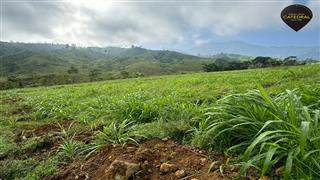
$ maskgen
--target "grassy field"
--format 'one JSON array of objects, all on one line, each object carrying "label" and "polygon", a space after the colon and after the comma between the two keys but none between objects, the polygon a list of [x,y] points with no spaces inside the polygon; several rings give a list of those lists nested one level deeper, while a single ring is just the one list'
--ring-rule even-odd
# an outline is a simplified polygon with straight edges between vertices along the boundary
[{"label": "grassy field", "polygon": [[[170,137],[182,143],[210,151],[223,152],[226,156],[234,157],[236,163],[241,164],[241,173],[245,174],[249,168],[253,168],[257,170],[260,176],[272,176],[279,170],[280,176],[287,179],[304,178],[320,178],[320,164],[320,135],[318,122],[320,105],[320,64],[303,66],[259,69],[237,71],[176,75],[106,81],[102,82],[60,86],[19,89],[4,91],[0,91],[1,99],[0,154],[0,179],[23,178],[35,179],[48,176],[54,173],[62,163],[70,162],[83,157],[107,144],[139,143],[147,139]],[[37,136],[36,131],[30,138],[24,133],[46,124],[66,121],[77,122],[71,128],[61,125],[61,134],[62,140],[59,144],[59,148],[46,155],[46,158],[40,160],[33,156],[24,157],[24,154],[37,154],[50,140],[51,136]],[[90,143],[85,144],[74,139],[74,134],[85,129],[91,129],[94,135]],[[23,138],[17,142],[18,136]]]}]

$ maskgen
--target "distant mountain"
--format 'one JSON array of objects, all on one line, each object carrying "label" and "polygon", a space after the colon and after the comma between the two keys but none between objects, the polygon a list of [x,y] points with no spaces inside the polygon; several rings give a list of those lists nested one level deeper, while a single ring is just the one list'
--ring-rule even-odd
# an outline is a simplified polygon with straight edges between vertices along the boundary
[{"label": "distant mountain", "polygon": [[[0,42],[0,80],[10,76],[35,76],[53,74],[76,77],[82,81],[122,78],[129,76],[132,77],[138,74],[143,76],[167,74],[172,74],[201,71],[203,62],[213,61],[212,59],[183,54],[175,51],[171,51],[151,50],[139,47],[124,48],[114,47],[107,47],[103,48],[95,47],[76,47],[75,45],[61,44],[22,43],[18,43]],[[72,73],[73,71],[78,73]]]},{"label": "distant mountain", "polygon": [[212,43],[208,43],[186,50],[188,52],[192,54],[211,55],[221,53],[232,53],[251,56],[269,56],[273,57],[284,58],[290,56],[296,56],[300,59],[305,59],[310,58],[320,60],[320,51],[319,46],[304,47],[294,46],[285,46],[281,47],[271,46],[270,47],[251,44],[239,41],[230,41],[232,42]]}]

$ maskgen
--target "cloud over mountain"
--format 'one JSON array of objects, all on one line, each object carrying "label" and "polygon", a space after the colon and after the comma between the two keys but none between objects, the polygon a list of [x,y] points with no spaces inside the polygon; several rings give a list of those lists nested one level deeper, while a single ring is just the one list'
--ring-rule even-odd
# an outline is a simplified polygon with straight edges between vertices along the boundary
[{"label": "cloud over mountain", "polygon": [[[127,46],[131,44],[165,44],[185,42],[191,42],[195,44],[205,41],[204,33],[218,37],[235,37],[240,33],[268,29],[278,29],[284,24],[279,17],[279,12],[286,6],[293,3],[289,1],[277,2],[256,1],[250,2],[227,2],[183,2],[169,1],[162,2],[158,1],[147,2],[145,1],[127,1],[123,2],[109,1],[94,1],[38,2],[4,1],[2,4],[2,40],[27,41],[46,41],[55,42],[76,43],[82,45],[102,45]],[[312,7],[318,7],[318,3],[311,3]],[[310,26],[317,28],[315,20]],[[199,33],[202,36],[194,36]]]}]

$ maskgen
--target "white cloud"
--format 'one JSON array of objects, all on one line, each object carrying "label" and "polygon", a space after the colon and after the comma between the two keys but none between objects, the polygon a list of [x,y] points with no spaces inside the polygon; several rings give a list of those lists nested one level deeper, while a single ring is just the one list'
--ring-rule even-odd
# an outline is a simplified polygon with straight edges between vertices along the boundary
[{"label": "white cloud", "polygon": [[[82,45],[98,45],[105,46],[109,45],[120,46],[134,44],[143,44],[157,43],[161,44],[172,43],[177,43],[193,39],[195,43],[200,44],[207,40],[200,37],[202,32],[209,32],[215,36],[225,37],[236,36],[242,32],[247,32],[265,29],[280,29],[283,25],[280,15],[281,10],[286,6],[294,3],[289,1],[271,2],[260,1],[250,2],[188,2],[184,3],[180,2],[132,2],[78,1],[70,1],[72,2],[30,3],[17,3],[3,2],[3,19],[2,40],[29,41],[49,41],[71,43],[76,43]],[[314,9],[320,6],[314,3],[309,5]]]}]

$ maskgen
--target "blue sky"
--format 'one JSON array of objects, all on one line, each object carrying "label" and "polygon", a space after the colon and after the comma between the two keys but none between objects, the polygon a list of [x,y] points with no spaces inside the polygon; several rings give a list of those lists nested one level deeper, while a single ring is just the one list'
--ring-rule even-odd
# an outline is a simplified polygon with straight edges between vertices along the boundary
[{"label": "blue sky", "polygon": [[[319,14],[320,10],[320,1],[303,0],[274,0],[236,1],[196,2],[170,1],[162,2],[128,1],[124,2],[95,0],[89,2],[84,0],[56,2],[39,2],[26,0],[13,2],[7,1],[2,2],[1,13],[2,17],[1,40],[8,41],[70,43],[74,43],[81,46],[112,46],[129,47],[133,44],[155,49],[186,49],[208,43],[234,41],[240,41],[265,46],[319,46],[320,32]],[[289,27],[281,20],[280,15],[282,8],[296,3],[303,4],[313,10],[313,18],[304,28],[296,32]]]},{"label": "blue sky", "polygon": [[284,24],[284,27],[280,30],[267,30],[255,32],[242,33],[238,39],[239,40],[248,42],[261,45],[274,46],[319,46],[319,29],[308,29],[308,27],[306,27],[297,32],[294,31],[288,27]]}]

